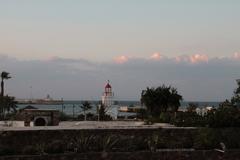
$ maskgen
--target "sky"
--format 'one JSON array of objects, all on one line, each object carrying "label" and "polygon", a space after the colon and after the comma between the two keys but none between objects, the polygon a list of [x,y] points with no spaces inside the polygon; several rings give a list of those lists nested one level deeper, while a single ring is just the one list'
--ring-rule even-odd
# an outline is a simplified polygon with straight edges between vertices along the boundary
[{"label": "sky", "polygon": [[170,0],[123,0],[119,1],[115,0],[43,0],[39,1],[25,0],[0,0],[0,71],[4,70],[10,72],[13,78],[6,82],[6,92],[18,98],[30,98],[30,87],[34,98],[42,98],[49,94],[54,98],[95,100],[100,98],[104,86],[107,80],[111,81],[117,100],[139,100],[141,91],[147,87],[155,87],[165,84],[175,86],[183,96],[184,100],[191,101],[222,101],[232,96],[233,91],[236,86],[235,79],[240,78],[240,34],[239,30],[240,26],[240,0]]}]

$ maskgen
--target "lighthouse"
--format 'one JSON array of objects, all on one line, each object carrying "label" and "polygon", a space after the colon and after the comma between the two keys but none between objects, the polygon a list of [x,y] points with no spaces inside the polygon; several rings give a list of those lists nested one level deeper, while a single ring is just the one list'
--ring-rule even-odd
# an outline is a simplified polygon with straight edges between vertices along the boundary
[{"label": "lighthouse", "polygon": [[102,97],[102,103],[105,108],[111,107],[113,104],[114,93],[112,91],[112,86],[110,84],[109,79],[105,87]]}]

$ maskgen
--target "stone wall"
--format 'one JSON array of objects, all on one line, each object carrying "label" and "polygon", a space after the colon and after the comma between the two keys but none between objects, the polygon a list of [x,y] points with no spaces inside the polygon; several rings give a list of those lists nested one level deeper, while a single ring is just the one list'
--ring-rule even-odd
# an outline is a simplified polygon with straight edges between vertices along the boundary
[{"label": "stone wall", "polygon": [[[150,143],[155,143],[153,138],[156,138],[163,141],[159,142],[160,148],[191,148],[193,145],[193,136],[197,130],[189,129],[173,129],[168,129],[99,129],[67,130],[29,130],[7,131],[0,131],[0,155],[1,153],[1,149],[9,149],[14,150],[17,154],[21,154],[27,148],[37,148],[41,147],[44,149],[56,146],[63,147],[63,150],[71,151],[77,148],[79,152],[93,150],[97,151],[101,150],[126,151],[141,150],[145,150],[149,148],[149,145],[155,145]],[[111,149],[111,143],[115,143],[116,147]],[[83,143],[87,143],[85,147]],[[117,139],[117,143],[115,142]]]},{"label": "stone wall", "polygon": [[[148,128],[150,129],[86,129],[78,130],[80,129],[59,130],[28,130],[6,131],[0,131],[0,157],[6,155],[26,155],[24,154],[40,155],[62,153],[70,153],[109,152],[133,152],[148,151],[155,152],[162,149],[181,149],[183,148],[199,150],[207,149],[208,150],[213,150],[216,148],[221,149],[220,142],[225,144],[227,149],[240,149],[240,141],[239,137],[240,133],[240,128],[231,128],[215,129],[203,128],[196,129],[174,128],[164,128],[154,129]],[[165,155],[165,152],[161,153]]]},{"label": "stone wall", "polygon": [[73,154],[66,154],[44,155],[38,155],[34,156],[30,155],[16,156],[4,156],[0,157],[0,160],[157,160],[161,159],[168,160],[219,160],[225,159],[223,160],[239,160],[240,158],[240,150],[234,150],[236,151],[231,150],[224,153],[220,153],[215,151],[207,151],[203,150],[203,151],[172,151],[150,152],[98,152]]}]

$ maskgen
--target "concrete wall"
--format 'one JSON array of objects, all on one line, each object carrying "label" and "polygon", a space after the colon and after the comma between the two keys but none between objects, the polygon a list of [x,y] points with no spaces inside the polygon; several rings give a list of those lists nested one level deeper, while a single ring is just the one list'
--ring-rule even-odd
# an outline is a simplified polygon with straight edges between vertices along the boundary
[{"label": "concrete wall", "polygon": [[52,155],[30,156],[32,155],[26,156],[5,156],[0,157],[0,160],[157,160],[161,159],[168,160],[223,160],[221,159],[228,160],[239,160],[240,158],[240,150],[235,150],[237,151],[228,151],[225,153],[219,153],[215,151],[195,151],[191,152],[183,151],[179,152],[175,151],[170,152],[164,151],[151,153],[153,152],[104,152],[94,153],[96,152],[91,153],[71,154],[60,154]]},{"label": "concrete wall", "polygon": [[172,149],[192,148],[199,149],[207,149],[212,150],[215,148],[221,149],[219,143],[222,142],[226,145],[227,149],[240,148],[240,141],[239,137],[240,133],[240,128],[208,129],[196,129],[174,128],[161,128],[157,129],[86,129],[78,130],[80,129],[58,130],[29,130],[7,131],[0,131],[0,156],[9,155],[34,154],[45,154],[64,153],[69,152],[73,153],[104,152],[125,152],[148,151],[155,151],[159,149],[169,148]]},{"label": "concrete wall", "polygon": [[[162,148],[191,148],[193,144],[192,138],[196,131],[191,129],[192,130],[180,129],[90,129],[76,130],[73,129],[69,130],[29,130],[7,131],[0,131],[0,156],[3,149],[2,155],[10,149],[16,153],[12,154],[21,154],[30,148],[38,148],[38,154],[42,150],[47,150],[48,148],[52,148],[56,146],[62,147],[63,148],[58,148],[55,150],[74,151],[77,147],[77,152],[94,151],[110,150],[117,151],[125,151],[144,150],[148,149],[152,142],[156,136],[163,140],[160,144]],[[88,144],[88,146],[84,146],[84,142]],[[114,143],[115,147],[112,149]],[[117,143],[115,142],[117,139]]]}]

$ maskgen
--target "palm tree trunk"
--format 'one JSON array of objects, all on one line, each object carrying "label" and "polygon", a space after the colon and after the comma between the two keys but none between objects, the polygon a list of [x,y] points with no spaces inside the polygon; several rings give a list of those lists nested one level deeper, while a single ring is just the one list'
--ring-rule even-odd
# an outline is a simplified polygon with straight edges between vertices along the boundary
[{"label": "palm tree trunk", "polygon": [[1,104],[0,109],[0,114],[2,119],[4,116],[3,117],[4,113],[3,114],[4,110],[4,105],[3,101],[4,101],[3,97],[4,93],[4,82],[2,77],[1,82],[1,93],[0,94],[1,102],[0,106]]},{"label": "palm tree trunk", "polygon": [[5,96],[4,95],[4,82],[2,78],[1,83],[1,97]]}]

